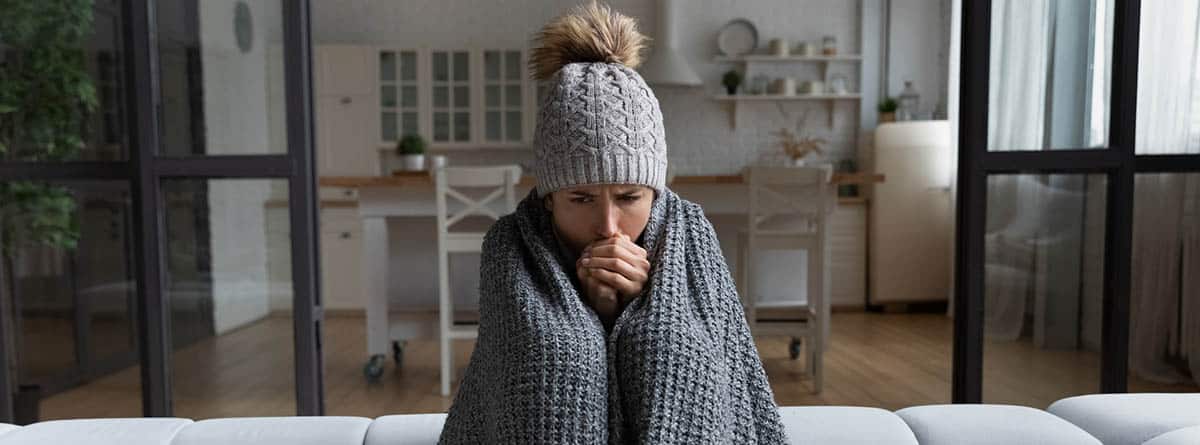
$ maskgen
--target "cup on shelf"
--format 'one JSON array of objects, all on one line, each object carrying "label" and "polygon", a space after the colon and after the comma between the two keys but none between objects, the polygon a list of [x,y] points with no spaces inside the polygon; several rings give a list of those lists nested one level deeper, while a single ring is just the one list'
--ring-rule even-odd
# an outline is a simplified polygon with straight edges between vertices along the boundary
[{"label": "cup on shelf", "polygon": [[795,51],[796,55],[801,56],[814,56],[814,49],[812,43],[806,41],[802,41],[796,46]]},{"label": "cup on shelf", "polygon": [[831,94],[843,95],[848,93],[847,80],[846,75],[838,74],[833,76],[830,80],[829,90]]},{"label": "cup on shelf", "polygon": [[785,57],[789,55],[789,50],[787,40],[777,38],[770,41],[770,48],[773,55],[781,57]]},{"label": "cup on shelf", "polygon": [[825,89],[823,81],[811,80],[813,81],[807,81],[801,84],[800,89],[800,94],[809,95],[819,95],[824,93]]},{"label": "cup on shelf", "polygon": [[795,95],[796,87],[796,82],[794,78],[788,77],[776,79],[775,83],[774,94],[790,96]]}]

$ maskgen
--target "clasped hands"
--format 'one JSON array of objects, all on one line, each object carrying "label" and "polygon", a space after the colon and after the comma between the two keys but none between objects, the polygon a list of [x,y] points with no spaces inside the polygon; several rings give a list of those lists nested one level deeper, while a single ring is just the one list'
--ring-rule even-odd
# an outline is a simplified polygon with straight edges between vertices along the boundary
[{"label": "clasped hands", "polygon": [[649,278],[650,264],[645,250],[631,241],[627,235],[622,234],[596,241],[585,247],[576,263],[576,271],[583,288],[585,301],[598,314],[606,329],[610,329],[616,318],[630,301],[640,295]]}]

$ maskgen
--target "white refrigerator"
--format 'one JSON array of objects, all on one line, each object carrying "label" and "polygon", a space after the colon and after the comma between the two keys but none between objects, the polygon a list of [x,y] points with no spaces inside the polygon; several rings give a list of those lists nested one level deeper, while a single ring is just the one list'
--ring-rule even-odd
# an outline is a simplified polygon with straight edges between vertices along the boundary
[{"label": "white refrigerator", "polygon": [[954,163],[950,145],[950,127],[948,121],[907,121],[881,124],[875,131],[873,162],[875,172],[883,174],[886,180],[873,186],[870,197],[868,299],[869,305],[947,301],[950,294],[953,228],[953,209],[950,186]]}]

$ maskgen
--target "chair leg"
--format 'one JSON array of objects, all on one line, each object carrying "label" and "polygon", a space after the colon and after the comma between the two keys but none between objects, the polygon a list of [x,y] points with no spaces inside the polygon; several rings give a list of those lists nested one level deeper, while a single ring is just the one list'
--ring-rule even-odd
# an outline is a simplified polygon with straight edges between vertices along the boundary
[{"label": "chair leg", "polygon": [[452,308],[449,289],[448,276],[448,254],[442,250],[439,254],[439,322],[441,395],[447,397],[450,393],[450,384],[453,372],[450,330],[451,326]]},{"label": "chair leg", "polygon": [[813,393],[818,394],[822,391],[823,377],[823,354],[828,345],[828,339],[826,338],[828,318],[828,300],[825,250],[822,245],[816,248],[807,250],[807,266],[806,270],[808,314],[810,318],[809,323],[809,359],[813,381]]},{"label": "chair leg", "polygon": [[742,264],[738,267],[742,270],[743,286],[744,290],[743,299],[747,321],[752,337],[757,328],[756,299],[756,288],[754,284],[753,265],[753,242],[747,237],[743,237],[739,245],[742,252],[742,256],[739,260]]},{"label": "chair leg", "polygon": [[[823,387],[823,355],[825,347],[818,334],[811,334],[807,337],[808,343],[808,360],[809,372],[812,378],[813,385],[812,394],[821,394]],[[820,330],[820,325],[813,325],[814,330]]]},{"label": "chair leg", "polygon": [[814,353],[813,364],[813,371],[814,375],[813,380],[814,383],[813,394],[820,394],[823,389],[823,347],[819,345],[819,342],[815,342],[818,343],[813,349]]},{"label": "chair leg", "polygon": [[745,306],[745,289],[744,270],[745,266],[744,259],[745,255],[743,241],[739,235],[736,255],[737,263],[734,277],[735,279],[736,290],[738,293],[740,302]]}]

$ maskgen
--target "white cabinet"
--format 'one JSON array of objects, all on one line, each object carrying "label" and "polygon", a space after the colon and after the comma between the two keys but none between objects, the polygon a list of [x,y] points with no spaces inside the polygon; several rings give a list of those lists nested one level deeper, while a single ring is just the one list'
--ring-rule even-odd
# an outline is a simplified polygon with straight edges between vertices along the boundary
[{"label": "white cabinet", "polygon": [[[334,201],[334,205],[325,205],[319,215],[321,290],[323,305],[326,309],[341,310],[361,310],[365,303],[362,287],[362,263],[361,224],[355,206],[346,204],[345,198]],[[291,311],[293,306],[289,216],[289,208],[284,200],[269,203],[265,208],[268,251],[268,270],[270,278],[270,310],[275,311]]]},{"label": "white cabinet", "polygon": [[375,77],[372,69],[374,52],[371,47],[356,45],[320,45],[315,48],[314,86],[318,95],[369,95],[374,94]]},{"label": "white cabinet", "polygon": [[379,153],[372,136],[376,127],[374,117],[377,100],[374,71],[374,52],[370,47],[345,45],[318,46],[315,51],[315,111],[318,176],[373,176],[379,174]]},{"label": "white cabinet", "polygon": [[331,207],[321,210],[320,249],[323,303],[326,309],[339,310],[362,309],[365,301],[362,289],[362,230],[356,207]]},{"label": "white cabinet", "polygon": [[832,307],[848,307],[863,308],[866,302],[867,256],[867,206],[865,202],[842,202],[831,216],[828,228],[830,251],[829,255],[830,299]]}]

